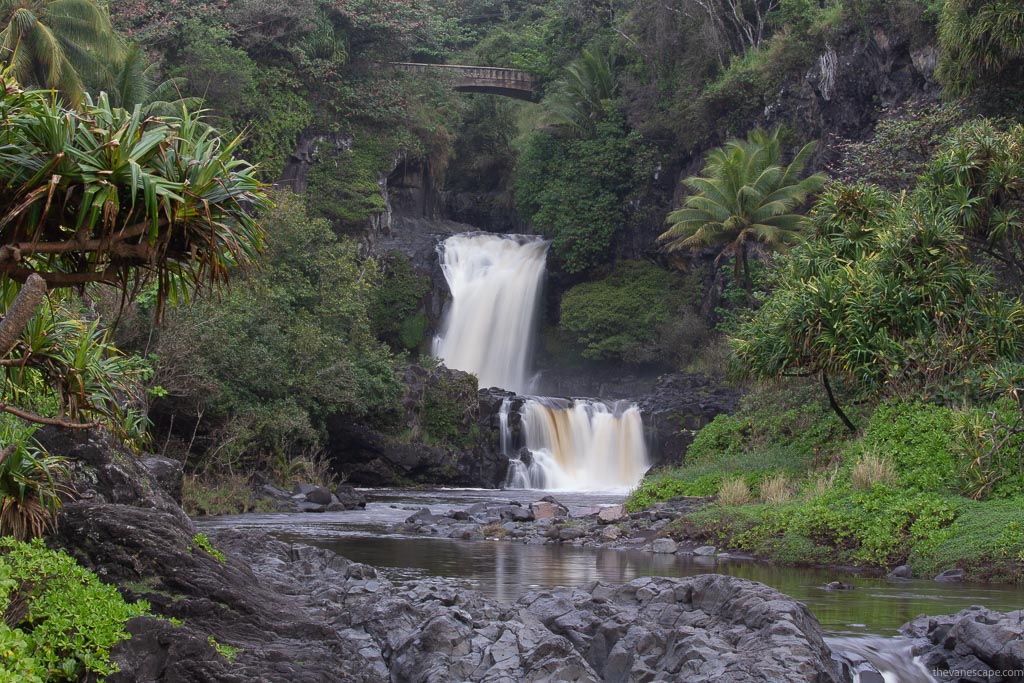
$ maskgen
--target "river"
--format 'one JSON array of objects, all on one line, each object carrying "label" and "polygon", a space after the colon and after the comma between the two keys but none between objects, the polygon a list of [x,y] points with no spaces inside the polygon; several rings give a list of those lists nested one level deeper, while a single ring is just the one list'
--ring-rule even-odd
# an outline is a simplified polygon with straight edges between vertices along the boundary
[{"label": "river", "polygon": [[[939,583],[929,580],[888,580],[821,570],[790,568],[747,560],[653,554],[637,551],[583,548],[566,545],[531,545],[507,541],[463,541],[388,533],[389,528],[425,506],[435,512],[467,508],[476,502],[517,500],[527,504],[550,492],[520,490],[417,489],[365,490],[368,502],[365,510],[317,514],[301,513],[253,514],[199,519],[198,526],[209,528],[260,528],[283,540],[325,547],[349,559],[377,567],[393,582],[408,582],[429,575],[461,579],[471,587],[501,601],[513,602],[529,590],[559,585],[576,586],[593,581],[620,583],[648,575],[678,577],[712,572],[728,574],[765,583],[807,604],[817,617],[827,635],[833,637],[856,636],[896,636],[900,626],[920,614],[948,614],[976,604],[1003,611],[1024,607],[1024,589],[1018,587]],[[571,509],[622,501],[622,493],[554,492],[555,497]],[[851,591],[826,591],[821,586],[838,579],[856,587]]]}]

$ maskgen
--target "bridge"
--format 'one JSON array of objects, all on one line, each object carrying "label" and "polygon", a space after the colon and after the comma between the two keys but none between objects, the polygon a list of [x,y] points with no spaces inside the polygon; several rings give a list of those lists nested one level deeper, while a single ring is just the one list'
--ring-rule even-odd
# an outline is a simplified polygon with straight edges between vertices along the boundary
[{"label": "bridge", "polygon": [[494,94],[523,100],[534,101],[536,81],[535,76],[524,71],[509,68],[398,62],[391,62],[390,66],[407,72],[426,72],[447,74],[453,79],[453,87],[456,91]]}]

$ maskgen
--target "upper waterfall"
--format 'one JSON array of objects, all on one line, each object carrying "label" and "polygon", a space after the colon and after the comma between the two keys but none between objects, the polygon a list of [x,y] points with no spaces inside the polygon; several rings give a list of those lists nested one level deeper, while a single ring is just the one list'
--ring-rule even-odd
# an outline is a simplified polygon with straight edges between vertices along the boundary
[{"label": "upper waterfall", "polygon": [[439,246],[441,264],[452,298],[440,332],[434,340],[433,353],[449,367],[473,373],[478,377],[480,387],[497,387],[519,393],[528,392],[529,357],[534,326],[535,310],[544,275],[548,241],[529,236],[472,233],[452,236]]}]

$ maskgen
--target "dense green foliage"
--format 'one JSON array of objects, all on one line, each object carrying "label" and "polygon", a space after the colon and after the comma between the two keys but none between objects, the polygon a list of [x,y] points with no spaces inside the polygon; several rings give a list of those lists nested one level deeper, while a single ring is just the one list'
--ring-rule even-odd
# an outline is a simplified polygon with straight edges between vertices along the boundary
[{"label": "dense green foliage", "polygon": [[368,312],[375,335],[396,351],[416,351],[424,341],[428,323],[426,316],[422,309],[423,298],[430,290],[429,276],[416,270],[409,260],[399,252],[393,252],[380,260],[382,275],[379,286],[373,290]]},{"label": "dense green foliage", "polygon": [[517,205],[523,217],[544,234],[552,238],[551,256],[557,267],[568,273],[579,273],[607,261],[616,236],[628,222],[626,207],[651,163],[651,156],[638,135],[627,133],[622,115],[609,104],[604,118],[597,123],[593,137],[561,137],[538,131],[527,138],[519,163],[515,189]]},{"label": "dense green foliage", "polygon": [[[959,427],[964,414],[943,407],[915,404],[882,404],[870,417],[862,436],[852,437],[841,430],[822,401],[808,398],[807,390],[794,393],[774,386],[762,388],[749,396],[736,416],[720,416],[698,434],[685,466],[650,475],[627,503],[632,510],[676,495],[715,495],[728,482],[741,477],[761,500],[742,506],[714,505],[687,516],[667,530],[671,535],[743,550],[791,564],[861,565],[871,567],[889,567],[909,561],[916,574],[928,577],[953,566],[961,566],[977,579],[1018,580],[1024,576],[1024,536],[1016,532],[1024,523],[1018,488],[1013,499],[977,502],[955,495],[968,459],[958,445]],[[859,466],[870,454],[892,462],[897,479],[866,479]],[[768,499],[762,486],[780,473],[785,473],[790,499]],[[1002,526],[978,532],[981,520],[999,520]]]},{"label": "dense green foliage", "polygon": [[606,277],[577,285],[566,291],[561,300],[560,328],[569,333],[582,348],[582,356],[588,359],[639,363],[655,361],[686,352],[676,347],[684,340],[669,329],[685,321],[698,328],[691,336],[694,341],[702,339],[703,324],[689,305],[698,299],[700,284],[695,287],[682,276],[642,261],[621,261]]},{"label": "dense green foliage", "polygon": [[31,683],[50,681],[77,681],[87,677],[104,676],[118,671],[109,659],[111,646],[129,637],[124,626],[130,618],[148,613],[149,606],[143,602],[127,605],[114,586],[102,584],[97,577],[79,566],[66,554],[46,549],[39,540],[28,545],[3,538],[0,542],[0,610],[5,618],[0,623],[0,678]]},{"label": "dense green foliage", "polygon": [[772,378],[798,374],[841,379],[853,395],[916,397],[925,400],[957,400],[971,395],[973,385],[968,382],[980,369],[1003,358],[1016,358],[1024,348],[1024,309],[1019,302],[992,290],[990,274],[970,261],[963,232],[932,206],[924,208],[871,187],[836,185],[829,189],[815,210],[815,237],[796,249],[776,272],[773,295],[755,315],[735,332],[736,365],[751,375]]},{"label": "dense green foliage", "polygon": [[749,133],[746,141],[734,140],[708,154],[704,168],[705,176],[687,178],[684,182],[692,192],[682,207],[670,213],[667,220],[671,227],[659,237],[667,250],[689,249],[695,251],[709,246],[717,248],[716,262],[729,255],[734,260],[735,280],[747,290],[749,297],[752,287],[748,258],[749,243],[757,242],[774,249],[796,242],[808,219],[793,212],[802,205],[810,194],[821,189],[826,179],[821,173],[800,178],[815,148],[814,142],[804,145],[788,165],[782,166],[780,128],[770,133],[756,130]]},{"label": "dense green foliage", "polygon": [[275,196],[278,204],[263,223],[271,244],[261,269],[236,282],[229,293],[220,298],[205,298],[172,312],[155,348],[162,361],[156,380],[170,393],[168,407],[206,422],[204,430],[210,438],[206,451],[217,454],[219,464],[248,461],[259,453],[288,455],[317,451],[323,444],[325,419],[340,413],[355,417],[378,417],[392,409],[398,390],[388,350],[372,334],[368,312],[379,277],[376,261],[360,257],[356,242],[335,236],[326,220],[310,218],[299,198],[283,193]]},{"label": "dense green foliage", "polygon": [[1024,78],[1024,40],[1020,39],[1024,31],[1024,7],[1012,0],[945,0],[939,27],[939,40],[941,59],[937,73],[947,89],[956,94],[964,94],[980,88],[984,96],[991,96],[992,92],[1017,95],[1024,94],[1021,83]]}]

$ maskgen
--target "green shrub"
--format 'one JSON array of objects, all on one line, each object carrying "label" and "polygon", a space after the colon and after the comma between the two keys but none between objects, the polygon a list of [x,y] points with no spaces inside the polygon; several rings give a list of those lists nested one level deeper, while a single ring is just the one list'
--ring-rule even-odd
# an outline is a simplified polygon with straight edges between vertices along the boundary
[{"label": "green shrub", "polygon": [[221,564],[226,563],[226,557],[224,553],[214,547],[205,533],[197,533],[192,538],[192,543],[194,547],[200,549],[215,559]]},{"label": "green shrub", "polygon": [[515,181],[516,204],[523,218],[552,240],[551,255],[554,266],[565,273],[578,273],[610,261],[615,237],[627,223],[626,207],[633,194],[638,191],[652,166],[651,153],[643,144],[639,135],[627,131],[622,113],[609,104],[605,117],[596,124],[596,134],[587,138],[557,137],[547,132],[535,132],[527,137],[518,160]]},{"label": "green shrub", "polygon": [[357,129],[352,136],[349,149],[330,150],[326,141],[322,142],[317,149],[316,162],[309,171],[307,198],[310,211],[313,215],[326,218],[341,232],[357,233],[366,229],[368,220],[386,211],[386,203],[380,181],[382,175],[391,171],[399,144],[389,135],[365,129]]},{"label": "green shrub", "polygon": [[414,351],[422,344],[428,323],[427,317],[421,310],[423,297],[430,291],[429,277],[417,271],[408,258],[399,252],[391,252],[379,261],[382,273],[381,281],[371,292],[367,311],[375,334],[395,351],[404,350]]},{"label": "green shrub", "polygon": [[[693,286],[692,278],[687,279],[644,261],[621,261],[605,278],[576,285],[564,293],[561,302],[560,327],[572,335],[583,348],[582,357],[597,360],[615,360],[627,362],[648,362],[672,356],[680,351],[668,345],[663,331],[668,324],[686,315],[687,308],[696,305],[702,295],[699,286]],[[688,316],[685,321],[706,332],[706,328],[698,316]]]},{"label": "green shrub", "polygon": [[114,587],[101,583],[95,575],[79,566],[66,554],[46,549],[40,540],[23,543],[0,538],[0,603],[5,620],[0,623],[0,674],[24,676],[13,679],[21,681],[77,681],[89,676],[103,676],[117,672],[117,666],[110,662],[110,648],[128,636],[123,627],[130,618],[148,613],[149,607],[145,602],[127,604]]},{"label": "green shrub", "polygon": [[899,486],[908,491],[951,492],[958,488],[957,476],[956,437],[957,419],[955,413],[948,408],[930,405],[898,403],[882,403],[874,413],[855,452],[872,453],[890,460],[895,465]]},{"label": "green shrub", "polygon": [[917,544],[910,554],[909,563],[917,576],[930,577],[952,567],[962,567],[970,577],[983,580],[1024,581],[1024,498],[1018,497],[1012,499],[978,502],[965,500],[961,513],[954,523],[925,541]]}]

